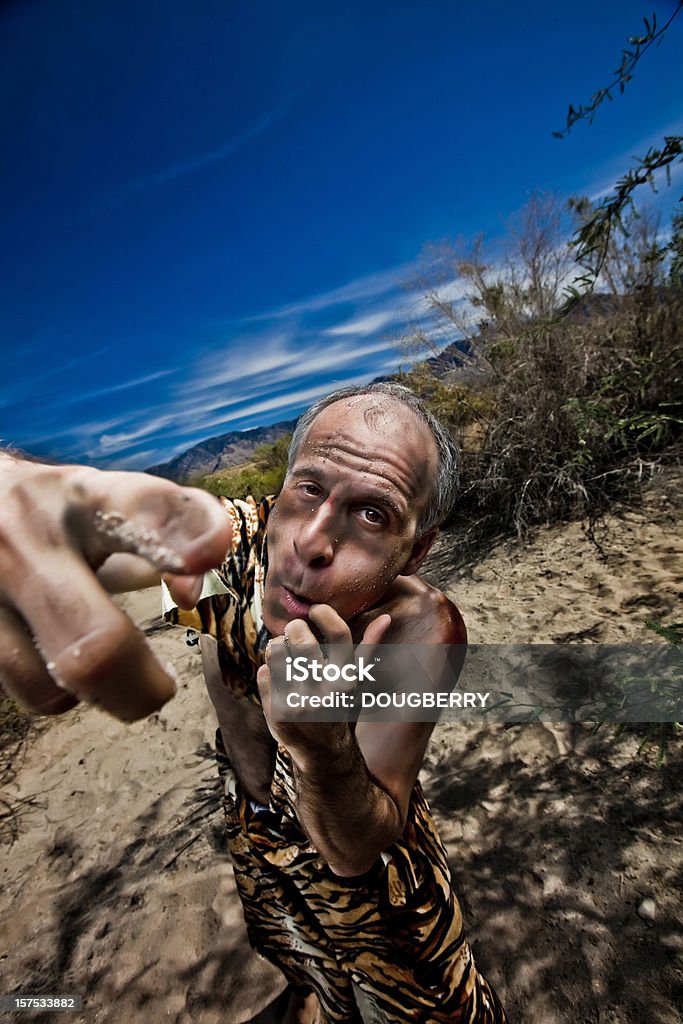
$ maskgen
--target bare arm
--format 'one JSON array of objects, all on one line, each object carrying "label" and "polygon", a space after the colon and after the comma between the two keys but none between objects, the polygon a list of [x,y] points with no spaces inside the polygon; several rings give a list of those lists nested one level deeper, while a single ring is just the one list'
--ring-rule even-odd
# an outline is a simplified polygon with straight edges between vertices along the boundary
[{"label": "bare arm", "polygon": [[[258,673],[264,704],[271,731],[289,751],[293,761],[297,790],[297,813],[304,829],[334,872],[342,876],[353,876],[366,872],[377,859],[379,854],[399,838],[405,827],[410,798],[434,723],[402,722],[359,722],[355,732],[347,722],[314,723],[291,721],[273,723],[270,714],[270,677],[268,667]],[[347,643],[351,637],[348,628],[330,607],[316,606],[311,611],[311,618],[329,643]],[[313,638],[306,624],[298,620],[288,625],[288,636],[293,644],[310,644]],[[387,627],[378,619],[365,630],[364,643],[377,643]],[[442,623],[441,640],[455,639],[448,621]]]},{"label": "bare arm", "polygon": [[367,872],[382,851],[390,846],[401,834],[405,825],[405,817],[396,799],[370,772],[360,746],[347,724],[340,723],[339,733],[332,747],[310,750],[303,757],[292,752],[297,790],[297,813],[306,832],[315,846],[335,873],[342,876],[354,876]]}]

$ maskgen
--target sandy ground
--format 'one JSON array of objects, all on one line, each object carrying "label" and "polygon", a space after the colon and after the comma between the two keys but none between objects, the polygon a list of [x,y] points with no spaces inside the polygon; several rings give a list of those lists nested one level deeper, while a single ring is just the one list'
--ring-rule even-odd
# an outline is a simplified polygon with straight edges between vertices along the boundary
[{"label": "sandy ground", "polygon": [[[183,631],[158,623],[158,593],[150,591],[122,599],[127,610],[144,628],[163,659],[175,663],[179,694],[161,713],[133,726],[122,726],[92,708],[81,708],[33,734],[8,797],[21,801],[18,838],[0,849],[0,992],[81,994],[85,1010],[59,1019],[113,1024],[125,1021],[226,1024],[276,1020],[266,1008],[283,988],[279,973],[249,950],[222,834],[219,790],[212,762],[213,714],[201,681],[198,648],[185,645]],[[683,1019],[681,902],[681,744],[660,767],[652,756],[637,756],[638,729],[615,738],[613,730],[536,724],[516,727],[451,725],[436,727],[422,776],[448,850],[476,957],[504,998],[512,1022],[535,1024],[675,1024]],[[649,492],[643,508],[607,522],[602,557],[577,524],[543,531],[526,549],[500,547],[457,579],[447,565],[452,538],[445,537],[430,566],[431,577],[451,592],[466,615],[472,642],[656,641],[642,624],[647,616],[680,622],[683,542],[680,476],[670,476]],[[58,1020],[57,1015],[30,1015],[33,1020]]]}]

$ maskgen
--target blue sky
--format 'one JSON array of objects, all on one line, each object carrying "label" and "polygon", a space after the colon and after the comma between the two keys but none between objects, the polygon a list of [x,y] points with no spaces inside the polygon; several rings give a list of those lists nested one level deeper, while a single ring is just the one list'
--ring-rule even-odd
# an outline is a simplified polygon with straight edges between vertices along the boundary
[{"label": "blue sky", "polygon": [[[0,72],[3,155],[0,164],[0,338],[4,367],[0,387],[0,438],[39,455],[136,469],[163,460],[211,435],[290,418],[338,383],[360,382],[395,368],[400,357],[392,339],[414,312],[419,293],[407,287],[425,243],[445,237],[501,234],[503,221],[537,189],[598,196],[664,133],[683,134],[683,14],[658,48],[645,56],[624,95],[601,109],[593,125],[581,124],[562,142],[550,135],[564,124],[567,105],[587,100],[619,63],[621,47],[655,9],[662,24],[676,6],[671,2],[479,3],[425,0],[236,3],[222,0],[21,1],[0,6]],[[662,197],[669,210],[680,194],[680,165]]]}]

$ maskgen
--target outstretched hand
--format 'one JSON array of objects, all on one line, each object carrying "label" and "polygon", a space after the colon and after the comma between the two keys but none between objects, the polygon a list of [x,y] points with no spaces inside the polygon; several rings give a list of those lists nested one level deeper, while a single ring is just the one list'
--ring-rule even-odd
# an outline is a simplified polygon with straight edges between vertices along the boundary
[{"label": "outstretched hand", "polygon": [[73,707],[80,699],[100,705],[123,721],[145,717],[162,706],[175,693],[173,680],[129,618],[114,604],[95,574],[114,553],[126,553],[123,563],[145,567],[131,588],[153,584],[161,572],[169,574],[176,602],[188,606],[197,595],[202,573],[223,560],[231,538],[229,522],[219,503],[205,492],[186,488],[141,473],[107,472],[76,466],[48,466],[18,459],[0,452],[0,686],[31,711],[56,715]]}]

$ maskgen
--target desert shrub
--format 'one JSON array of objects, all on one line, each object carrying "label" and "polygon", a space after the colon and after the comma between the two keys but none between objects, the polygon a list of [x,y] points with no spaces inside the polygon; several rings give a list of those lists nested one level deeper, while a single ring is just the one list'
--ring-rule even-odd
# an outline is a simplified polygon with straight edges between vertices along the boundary
[{"label": "desert shrub", "polygon": [[11,794],[9,786],[17,775],[30,735],[45,725],[45,720],[37,718],[23,709],[10,697],[5,695],[0,690],[0,845],[11,845],[18,836],[21,817],[37,801],[32,797],[18,798]]},{"label": "desert shrub", "polygon": [[467,427],[488,422],[495,408],[493,396],[484,385],[478,389],[453,383],[435,376],[427,364],[421,363],[410,371],[399,373],[397,377],[398,382],[410,388],[427,404],[434,415],[456,432],[463,432]]},{"label": "desert shrub", "polygon": [[[652,270],[652,231],[632,228],[621,252],[614,242],[605,290],[582,301],[561,317],[562,284],[571,275],[571,248],[559,241],[561,223],[557,203],[547,196],[537,198],[517,217],[506,247],[494,263],[485,261],[481,239],[466,256],[456,248],[441,247],[438,257],[429,251],[434,284],[424,292],[435,336],[460,340],[463,372],[425,379],[431,361],[407,376],[462,443],[462,494],[454,516],[460,527],[463,561],[497,536],[514,534],[523,539],[534,526],[578,515],[593,523],[615,499],[635,496],[645,471],[680,437],[683,415],[681,402],[683,299],[680,289],[667,287],[664,268]],[[408,347],[430,335],[423,322],[407,339]],[[619,292],[616,283],[629,280],[631,291]],[[444,300],[450,289],[458,301]]]},{"label": "desert shrub", "polygon": [[224,495],[234,498],[244,498],[251,495],[257,500],[266,495],[278,493],[281,488],[287,468],[287,452],[292,435],[288,435],[271,444],[259,446],[254,453],[252,462],[210,474],[193,481],[194,485],[202,488],[216,495]]}]

